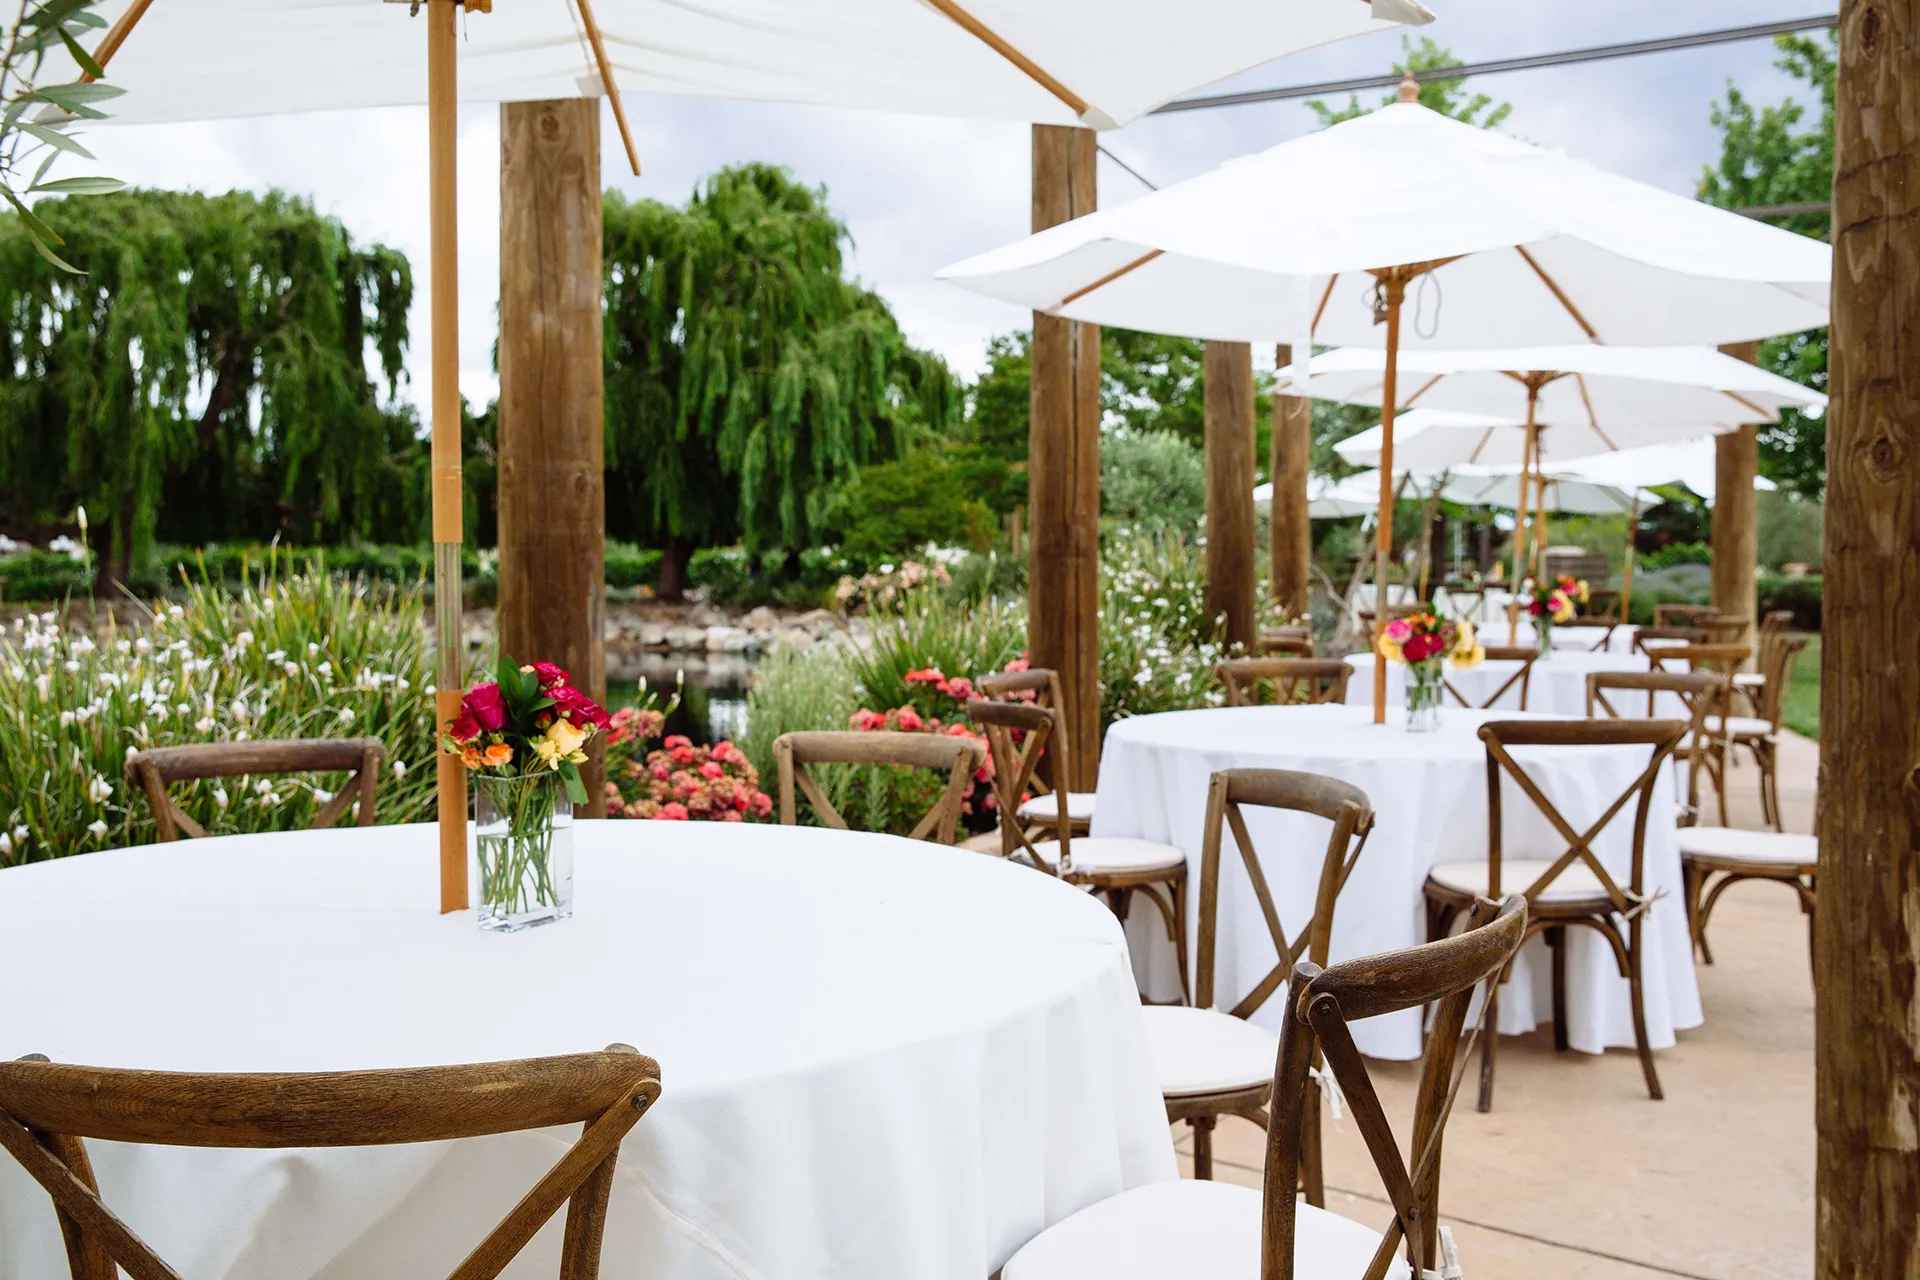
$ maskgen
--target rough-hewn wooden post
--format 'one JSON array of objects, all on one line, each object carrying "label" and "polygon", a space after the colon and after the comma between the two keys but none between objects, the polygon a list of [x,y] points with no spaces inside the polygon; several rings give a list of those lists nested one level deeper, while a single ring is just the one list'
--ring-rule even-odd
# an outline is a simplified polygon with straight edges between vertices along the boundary
[{"label": "rough-hewn wooden post", "polygon": [[[1711,529],[1711,603],[1723,618],[1740,617],[1748,622],[1744,635],[1732,642],[1753,644],[1756,612],[1755,579],[1757,564],[1757,504],[1754,485],[1758,458],[1757,426],[1749,425],[1715,437],[1715,497]],[[1758,343],[1748,342],[1724,345],[1721,351],[1752,363],[1758,363]]]},{"label": "rough-hewn wooden post", "polygon": [[1224,637],[1228,645],[1241,645],[1250,653],[1255,649],[1256,582],[1255,513],[1252,494],[1255,478],[1255,419],[1251,347],[1246,343],[1208,342],[1204,346],[1204,403],[1206,570],[1205,600],[1210,618],[1224,618]]},{"label": "rough-hewn wooden post", "polygon": [[[1276,393],[1273,408],[1269,465],[1273,494],[1270,510],[1270,591],[1272,599],[1292,616],[1304,616],[1308,610],[1310,595],[1311,525],[1309,515],[1308,481],[1311,458],[1311,399]],[[1276,347],[1277,368],[1284,368],[1292,362],[1291,346],[1283,344]]]},{"label": "rough-hewn wooden post", "polygon": [[[550,660],[570,670],[578,687],[600,700],[605,697],[602,298],[602,210],[599,155],[600,101],[587,98],[503,104],[501,124],[501,217],[498,445],[499,635],[502,650],[523,662]],[[585,816],[602,815],[603,765],[597,748],[582,775],[590,795]]]},{"label": "rough-hewn wooden post", "polygon": [[[1099,758],[1099,559],[1100,327],[1034,313],[1031,357],[1029,476],[1030,517],[1029,640],[1031,664],[1060,672],[1072,753],[1073,789],[1093,790]],[[1095,178],[1096,134],[1086,129],[1038,125],[1032,131],[1032,225],[1035,232],[1096,210]]]},{"label": "rough-hewn wooden post", "polygon": [[1822,669],[1819,898],[1815,942],[1817,1121],[1816,1277],[1821,1280],[1920,1276],[1920,811],[1920,632],[1913,620],[1920,589],[1920,7],[1911,0],[1841,0],[1835,123],[1836,163]]}]

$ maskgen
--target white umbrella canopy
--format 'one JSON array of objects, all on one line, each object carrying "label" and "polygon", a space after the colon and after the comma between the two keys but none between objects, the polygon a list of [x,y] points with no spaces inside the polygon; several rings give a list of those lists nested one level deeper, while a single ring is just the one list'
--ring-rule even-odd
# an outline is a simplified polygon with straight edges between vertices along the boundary
[{"label": "white umbrella canopy", "polygon": [[[1415,0],[1191,0],[1171,22],[1161,0],[732,0],[692,5],[679,0],[499,0],[491,13],[472,12],[462,23],[460,99],[497,102],[598,96],[599,61],[589,35],[596,28],[619,90],[801,103],[950,116],[1115,127],[1176,96],[1294,51],[1433,17]],[[116,120],[188,120],[425,102],[425,23],[408,21],[408,5],[387,0],[161,0],[139,19],[137,32],[114,59],[109,79],[129,92],[112,107]],[[112,0],[99,10],[110,21],[145,0]]]},{"label": "white umbrella canopy", "polygon": [[[1402,406],[1485,414],[1522,421],[1528,416],[1531,381],[1534,418],[1541,425],[1586,424],[1609,438],[1622,426],[1683,428],[1672,439],[1774,419],[1786,407],[1825,409],[1825,395],[1732,356],[1707,347],[1621,347],[1577,344],[1563,346],[1475,350],[1407,350],[1398,357],[1398,387]],[[1384,386],[1384,352],[1376,348],[1346,347],[1313,356],[1306,379],[1308,396],[1378,407]],[[1298,385],[1302,374],[1291,364],[1279,374]],[[1396,440],[1409,419],[1404,414],[1396,419]]]},{"label": "white umbrella canopy", "polygon": [[[1676,443],[1650,445],[1580,458],[1572,462],[1550,463],[1544,468],[1549,476],[1562,473],[1576,473],[1582,478],[1616,486],[1648,486],[1681,484],[1711,505],[1716,498],[1716,469],[1715,448],[1711,436]],[[1770,492],[1778,487],[1764,476],[1755,476],[1755,489]]]},{"label": "white umbrella canopy", "polygon": [[[1408,284],[1403,346],[1473,348],[1510,344],[1715,345],[1825,325],[1832,255],[1829,245],[1612,174],[1531,144],[1455,121],[1409,101],[1270,148],[1118,207],[1094,213],[945,268],[938,275],[976,292],[1068,318],[1206,339],[1294,342],[1309,329],[1322,344],[1376,346],[1386,341],[1372,302],[1376,270],[1436,262],[1443,264]],[[1337,193],[1332,199],[1300,199],[1303,189]]]},{"label": "white umbrella canopy", "polygon": [[[1658,503],[1659,497],[1639,489],[1602,483],[1570,474],[1547,476],[1538,489],[1539,497],[1529,497],[1529,505],[1539,502],[1545,511],[1583,515],[1626,515]],[[1452,473],[1439,493],[1443,499],[1464,505],[1520,509],[1521,477],[1517,470],[1508,470]]]},{"label": "white umbrella canopy", "polygon": [[[1523,420],[1421,407],[1397,416],[1394,429],[1394,469],[1438,472],[1464,466],[1520,466],[1526,461],[1527,429]],[[1668,443],[1700,435],[1700,426],[1672,427],[1625,424],[1601,429],[1582,422],[1538,428],[1540,461],[1548,471],[1557,465],[1576,469],[1588,459],[1622,450]],[[1383,429],[1376,425],[1336,443],[1333,449],[1352,466],[1378,466],[1384,441]]]},{"label": "white umbrella canopy", "polygon": [[[1338,480],[1322,474],[1308,477],[1308,516],[1312,520],[1350,518],[1375,514],[1379,478],[1376,471],[1362,471]],[[1270,510],[1273,493],[1272,482],[1257,485],[1253,492],[1256,509],[1260,511]]]}]

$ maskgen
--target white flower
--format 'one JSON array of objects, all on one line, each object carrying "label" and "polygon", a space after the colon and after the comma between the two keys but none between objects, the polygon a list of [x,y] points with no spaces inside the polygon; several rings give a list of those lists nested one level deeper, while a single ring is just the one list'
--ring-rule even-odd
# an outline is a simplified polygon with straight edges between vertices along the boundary
[{"label": "white flower", "polygon": [[[427,684],[424,689],[424,694],[430,697],[435,695],[437,691],[436,686],[432,684]],[[404,681],[402,686],[404,689]]]},{"label": "white flower", "polygon": [[60,714],[59,719],[59,723],[62,728],[70,727],[75,721],[75,713],[70,710],[63,710]]},{"label": "white flower", "polygon": [[144,654],[150,651],[152,647],[151,642],[143,636],[136,639],[133,643],[133,649],[135,653]]},{"label": "white flower", "polygon": [[122,678],[118,673],[110,672],[100,672],[98,678],[101,685],[110,688],[118,688],[122,683]]},{"label": "white flower", "polygon": [[229,796],[224,787],[216,785],[212,793],[214,801],[218,810],[225,811],[229,803]]},{"label": "white flower", "polygon": [[248,717],[248,708],[244,699],[236,697],[231,704],[230,709],[231,715],[238,720],[245,721]]},{"label": "white flower", "polygon": [[403,678],[397,679],[397,687],[399,691],[404,692],[410,689],[410,682]]},{"label": "white flower", "polygon": [[312,789],[312,798],[316,804],[324,805],[333,798],[333,793],[324,789],[316,787]]},{"label": "white flower", "polygon": [[210,732],[214,726],[214,722],[209,718],[203,717],[195,721],[194,726],[196,732],[204,735]]},{"label": "white flower", "polygon": [[280,649],[271,650],[267,655],[267,660],[271,663],[280,663],[284,661],[286,655],[284,650]]},{"label": "white flower", "polygon": [[317,643],[309,642],[307,646],[307,652],[309,657],[318,656],[320,652],[320,647]]},{"label": "white flower", "polygon": [[332,668],[329,661],[323,661],[317,666],[316,671],[322,678],[331,680],[332,675]]},{"label": "white flower", "polygon": [[407,767],[404,761],[400,760],[396,760],[392,762],[391,770],[393,775],[396,780],[403,778],[407,771]]},{"label": "white flower", "polygon": [[17,844],[24,844],[30,836],[30,830],[24,823],[15,826],[11,834],[13,841]]},{"label": "white flower", "polygon": [[125,752],[126,758],[130,759],[139,753],[136,748],[130,745]]},{"label": "white flower", "polygon": [[116,643],[116,651],[124,655],[131,653],[132,649],[131,643],[126,640],[121,640]]},{"label": "white flower", "polygon": [[283,664],[283,669],[286,675],[290,677],[296,677],[300,674],[300,669],[298,665],[292,661],[288,661]]},{"label": "white flower", "polygon": [[71,653],[84,656],[90,654],[95,650],[96,646],[92,640],[86,636],[82,635],[74,640],[69,648]]},{"label": "white flower", "polygon": [[86,829],[96,840],[102,839],[107,835],[108,827],[104,820],[96,819],[88,825]]},{"label": "white flower", "polygon": [[184,617],[184,609],[179,605],[170,605],[167,611],[169,617],[176,620],[180,619]]},{"label": "white flower", "polygon": [[68,660],[63,664],[64,670],[70,673],[76,673],[81,669],[81,665],[78,661]]},{"label": "white flower", "polygon": [[4,857],[12,854],[13,850],[13,842],[10,837],[3,832],[0,832],[0,857]]},{"label": "white flower", "polygon": [[234,637],[234,646],[240,650],[246,649],[254,640],[253,632],[243,629]]},{"label": "white flower", "polygon": [[273,786],[271,780],[263,778],[257,781],[254,786],[254,790],[258,793],[263,795],[272,792]]},{"label": "white flower", "polygon": [[261,796],[259,802],[262,807],[270,808],[279,806],[283,799],[275,792],[270,789]]},{"label": "white flower", "polygon": [[50,674],[42,673],[35,677],[35,684],[40,700],[44,702],[48,699],[50,690]]},{"label": "white flower", "polygon": [[344,708],[339,712],[338,719],[343,725],[352,723],[355,718],[355,712],[350,708]]},{"label": "white flower", "polygon": [[103,777],[96,775],[91,779],[88,788],[88,797],[96,805],[105,803],[111,796],[112,792],[110,786]]}]

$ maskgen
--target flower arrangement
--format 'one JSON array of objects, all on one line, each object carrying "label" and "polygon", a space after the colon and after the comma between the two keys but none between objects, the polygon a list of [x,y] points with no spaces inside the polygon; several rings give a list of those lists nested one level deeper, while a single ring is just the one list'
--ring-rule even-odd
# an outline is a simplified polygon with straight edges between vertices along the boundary
[{"label": "flower arrangement", "polygon": [[1533,578],[1526,579],[1522,586],[1522,597],[1526,600],[1528,613],[1536,619],[1545,618],[1547,625],[1565,622],[1573,618],[1579,606],[1587,603],[1590,597],[1589,584],[1584,580],[1577,580],[1569,575],[1559,575],[1550,585]]},{"label": "flower arrangement", "polygon": [[1427,731],[1437,728],[1443,678],[1442,665],[1449,663],[1459,668],[1471,668],[1485,659],[1485,652],[1469,622],[1443,619],[1429,609],[1405,618],[1394,619],[1384,628],[1376,645],[1381,657],[1408,667],[1406,691],[1407,726],[1410,731]]},{"label": "flower arrangement", "polygon": [[[742,822],[766,820],[773,808],[771,797],[760,788],[758,772],[743,751],[728,740],[700,748],[683,735],[667,735],[659,748],[642,757],[629,758],[616,777],[611,768],[607,785],[607,816],[649,820]],[[633,708],[615,714],[616,732],[629,729],[637,740],[650,740],[664,723],[658,711],[636,711],[623,726],[620,718]]]},{"label": "flower arrangement", "polygon": [[459,715],[446,726],[442,748],[460,758],[468,771],[506,777],[557,774],[573,803],[582,804],[588,799],[577,767],[586,761],[585,747],[595,734],[610,730],[612,720],[604,709],[571,685],[569,673],[552,663],[540,662],[520,667],[503,655],[493,682],[474,685],[463,698]]}]

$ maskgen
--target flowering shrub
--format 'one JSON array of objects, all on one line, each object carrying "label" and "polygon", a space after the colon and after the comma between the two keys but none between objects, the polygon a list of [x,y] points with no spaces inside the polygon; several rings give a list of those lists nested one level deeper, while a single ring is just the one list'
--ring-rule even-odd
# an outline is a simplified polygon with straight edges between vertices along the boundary
[{"label": "flowering shrub", "polygon": [[884,564],[876,571],[858,577],[842,576],[834,590],[835,603],[844,612],[873,612],[895,608],[926,587],[947,585],[951,579],[947,564],[938,558],[930,564],[911,559],[898,565]]},{"label": "flowering shrub", "polygon": [[1108,533],[1103,560],[1101,622],[1102,731],[1119,719],[1133,715],[1221,705],[1225,699],[1214,670],[1228,652],[1220,640],[1221,623],[1206,616],[1204,546],[1179,537],[1125,528]]},{"label": "flowering shrub", "polygon": [[[699,748],[683,735],[668,735],[657,749],[640,758],[631,754],[617,770],[610,766],[607,787],[607,809],[609,817],[661,820],[755,821],[767,819],[773,807],[771,797],[760,788],[758,771],[742,750],[727,740]],[[632,732],[634,741],[649,740],[665,722],[659,711],[628,709],[634,713],[623,727]]]},{"label": "flowering shrub", "polygon": [[1024,616],[1014,607],[999,603],[968,604],[943,596],[925,595],[904,606],[895,617],[876,620],[870,646],[852,657],[858,705],[873,707],[913,706],[922,715],[951,719],[960,700],[939,686],[1004,668],[1026,649]]},{"label": "flowering shrub", "polygon": [[[382,822],[422,822],[433,815],[435,735],[429,653],[419,594],[323,577],[261,577],[234,594],[198,585],[181,603],[154,610],[146,627],[107,630],[102,636],[66,624],[52,611],[17,620],[0,638],[0,866],[153,840],[155,831],[145,798],[123,780],[124,759],[132,750],[177,744],[266,738],[371,736],[384,742],[390,764],[380,789],[378,816]],[[187,813],[214,834],[305,828],[331,796],[324,778],[277,777],[177,783],[170,792]]]},{"label": "flowering shrub", "polygon": [[546,772],[559,773],[574,804],[585,804],[588,798],[577,767],[587,761],[585,747],[596,734],[610,728],[611,718],[605,710],[571,685],[570,673],[547,661],[521,667],[503,655],[499,661],[495,681],[473,685],[463,698],[459,715],[444,729],[443,750],[459,757],[467,770],[506,776],[526,776]]},{"label": "flowering shrub", "polygon": [[[869,775],[887,773],[896,776],[889,798],[889,816],[883,830],[909,832],[939,797],[946,784],[946,777],[935,778],[929,771],[880,766],[867,771]],[[857,731],[882,731],[935,734],[964,738],[986,744],[986,739],[961,721],[946,722],[936,717],[924,717],[910,704],[883,713],[865,709],[853,712],[848,724]],[[997,799],[993,791],[994,763],[989,752],[961,799],[961,826],[972,832],[992,830],[996,823]],[[964,680],[947,682],[934,670],[929,674],[945,685],[959,684],[971,692],[971,686]]]}]

